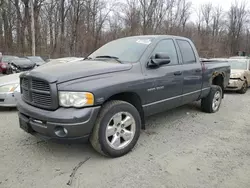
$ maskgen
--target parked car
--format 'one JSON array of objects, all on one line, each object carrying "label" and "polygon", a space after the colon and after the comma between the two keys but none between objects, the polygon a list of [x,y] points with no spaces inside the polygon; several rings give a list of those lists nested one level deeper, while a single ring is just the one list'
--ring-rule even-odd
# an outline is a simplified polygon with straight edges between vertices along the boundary
[{"label": "parked car", "polygon": [[201,58],[200,56],[200,61],[208,61],[210,59],[205,58]]},{"label": "parked car", "polygon": [[46,62],[50,62],[51,61],[55,59],[46,59]]},{"label": "parked car", "polygon": [[40,56],[26,56],[25,58],[29,59],[31,61],[37,65],[35,66],[40,66],[46,63]]},{"label": "parked car", "polygon": [[237,59],[231,58],[233,59],[228,59],[228,61],[230,64],[231,68],[231,72],[229,84],[226,88],[226,90],[236,91],[242,94],[246,93],[246,92],[248,89],[250,82],[250,61],[249,61],[245,59]]},{"label": "parked car", "polygon": [[0,73],[5,74],[9,73],[8,72],[9,65],[8,64],[13,60],[15,60],[19,58],[16,56],[11,56],[5,55],[3,56],[2,57],[2,61],[0,61]]},{"label": "parked car", "polygon": [[211,58],[208,60],[217,61],[228,61],[228,58]]},{"label": "parked car", "polygon": [[34,67],[35,69],[36,64],[28,59],[26,58],[20,58],[12,60],[9,64],[10,66],[10,72],[12,73],[16,73],[32,70]]},{"label": "parked car", "polygon": [[232,59],[244,59],[250,61],[250,57],[246,56],[233,56],[229,58]]},{"label": "parked car", "polygon": [[117,157],[127,154],[135,145],[139,137],[141,128],[145,128],[145,117],[195,101],[201,100],[201,110],[212,114],[218,111],[223,97],[223,91],[229,82],[230,68],[229,63],[211,63],[205,64],[200,62],[198,54],[194,45],[189,39],[175,36],[135,36],[111,41],[94,52],[84,60],[68,64],[58,64],[52,67],[41,67],[20,75],[21,81],[21,97],[18,103],[20,126],[23,130],[34,135],[53,140],[74,141],[85,141],[89,139],[94,149],[102,154],[112,157]]},{"label": "parked car", "polygon": [[[19,98],[20,92],[20,78],[19,80],[20,73],[16,73],[16,74],[7,75],[3,77],[0,77],[0,107],[16,107],[16,98]],[[55,59],[48,63],[41,66],[50,66],[62,63],[72,62],[81,60],[82,58],[68,57],[70,58],[63,58]]]},{"label": "parked car", "polygon": [[20,74],[13,74],[1,77],[0,78],[0,107],[15,107],[17,102],[16,100],[20,94],[20,90],[19,77]]}]

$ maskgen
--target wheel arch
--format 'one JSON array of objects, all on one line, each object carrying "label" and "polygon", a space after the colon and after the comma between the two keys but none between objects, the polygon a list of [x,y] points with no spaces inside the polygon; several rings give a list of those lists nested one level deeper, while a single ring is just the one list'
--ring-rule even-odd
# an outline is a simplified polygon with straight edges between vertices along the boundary
[{"label": "wheel arch", "polygon": [[213,75],[212,82],[211,84],[214,85],[220,86],[222,90],[223,94],[222,95],[224,99],[224,88],[225,90],[224,81],[224,77],[225,77],[223,73],[217,73]]},{"label": "wheel arch", "polygon": [[140,115],[142,124],[142,129],[145,129],[145,123],[144,112],[142,106],[142,102],[141,98],[137,93],[133,92],[122,92],[114,94],[108,98],[105,102],[105,103],[112,100],[119,100],[127,102],[134,106],[138,111]]}]

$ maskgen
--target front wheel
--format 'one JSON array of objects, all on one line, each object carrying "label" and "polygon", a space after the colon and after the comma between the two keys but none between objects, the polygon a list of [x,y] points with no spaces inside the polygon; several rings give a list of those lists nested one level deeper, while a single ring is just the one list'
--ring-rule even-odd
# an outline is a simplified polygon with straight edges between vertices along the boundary
[{"label": "front wheel", "polygon": [[242,87],[238,92],[238,93],[243,94],[245,94],[246,93],[248,88],[248,84],[247,81],[245,81],[242,86]]},{"label": "front wheel", "polygon": [[100,113],[97,118],[96,123],[91,136],[90,141],[94,149],[100,153],[106,156],[113,157],[119,157],[124,155],[131,151],[136,144],[140,134],[141,123],[141,119],[139,113],[135,107],[129,103],[122,101],[110,101],[105,104],[102,108]]},{"label": "front wheel", "polygon": [[221,104],[223,94],[222,93],[222,89],[221,87],[216,85],[212,85],[211,88],[210,92],[207,97],[203,98],[201,102],[201,107],[204,112],[210,113],[214,113],[218,111]]},{"label": "front wheel", "polygon": [[7,68],[6,73],[7,75],[12,74],[13,74],[13,70],[11,68]]}]

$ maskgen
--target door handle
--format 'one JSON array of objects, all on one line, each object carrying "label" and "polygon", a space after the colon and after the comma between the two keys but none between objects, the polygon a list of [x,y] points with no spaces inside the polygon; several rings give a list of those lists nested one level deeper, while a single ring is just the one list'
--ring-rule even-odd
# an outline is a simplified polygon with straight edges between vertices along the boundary
[{"label": "door handle", "polygon": [[195,72],[197,72],[197,73],[202,71],[200,70],[202,69],[196,69]]},{"label": "door handle", "polygon": [[174,74],[175,76],[182,75],[182,72],[180,71],[176,71],[178,72],[174,72]]}]

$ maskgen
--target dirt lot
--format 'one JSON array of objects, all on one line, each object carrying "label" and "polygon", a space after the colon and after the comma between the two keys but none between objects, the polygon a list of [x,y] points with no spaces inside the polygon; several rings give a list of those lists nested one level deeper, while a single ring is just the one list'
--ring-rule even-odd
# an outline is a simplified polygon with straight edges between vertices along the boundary
[{"label": "dirt lot", "polygon": [[[8,111],[1,109],[0,114],[0,187],[7,188],[7,187],[16,188],[44,187],[61,188],[66,187],[107,188],[111,187],[148,188],[154,187],[159,188],[177,188],[181,187],[196,188],[201,188],[205,187],[210,188],[222,187],[229,188],[250,188],[250,182],[250,91],[244,95],[231,93],[227,94],[219,112],[215,114],[206,114],[199,111],[199,103],[191,104],[180,108],[151,117],[147,121],[147,131],[142,131],[139,142],[134,150],[126,156],[115,159],[109,159],[101,156],[92,150],[89,145],[61,145],[49,142],[43,142],[25,133],[18,127],[17,114],[16,110]],[[79,163],[88,159],[75,173],[71,186],[67,185],[73,170]]]}]

